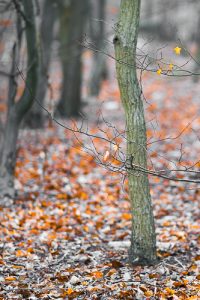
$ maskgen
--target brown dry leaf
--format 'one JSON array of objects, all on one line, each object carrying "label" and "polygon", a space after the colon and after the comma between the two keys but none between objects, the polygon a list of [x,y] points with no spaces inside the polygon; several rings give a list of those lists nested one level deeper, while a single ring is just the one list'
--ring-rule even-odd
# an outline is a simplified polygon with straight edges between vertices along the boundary
[{"label": "brown dry leaf", "polygon": [[123,267],[123,265],[120,261],[114,260],[111,262],[112,267],[116,269],[119,268]]},{"label": "brown dry leaf", "polygon": [[113,269],[109,270],[109,271],[106,275],[106,276],[110,276],[116,273],[118,271],[116,269]]}]

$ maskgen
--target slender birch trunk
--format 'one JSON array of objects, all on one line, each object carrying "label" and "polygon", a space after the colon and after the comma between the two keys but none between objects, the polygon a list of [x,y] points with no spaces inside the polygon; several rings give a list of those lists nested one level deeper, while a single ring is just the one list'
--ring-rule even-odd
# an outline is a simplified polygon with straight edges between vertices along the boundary
[{"label": "slender birch trunk", "polygon": [[[119,20],[116,26],[116,34],[114,38],[117,77],[120,90],[122,103],[125,111],[127,134],[127,159],[134,164],[138,165],[145,168],[147,167],[146,130],[143,105],[141,97],[141,92],[138,81],[136,71],[136,49],[138,34],[140,11],[140,0],[121,0]],[[129,192],[132,209],[132,225],[131,246],[129,252],[130,263],[139,264],[151,264],[156,262],[156,240],[153,213],[152,211],[150,191],[148,177],[146,174],[133,174],[133,171],[128,170]]]}]

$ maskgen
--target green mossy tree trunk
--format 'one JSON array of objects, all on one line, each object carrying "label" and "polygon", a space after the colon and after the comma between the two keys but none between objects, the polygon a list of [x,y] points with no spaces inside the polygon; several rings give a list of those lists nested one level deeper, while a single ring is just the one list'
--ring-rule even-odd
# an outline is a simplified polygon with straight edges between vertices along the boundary
[{"label": "green mossy tree trunk", "polygon": [[[3,134],[3,142],[1,146],[0,153],[0,204],[4,205],[4,196],[14,197],[14,174],[16,159],[16,151],[17,139],[19,131],[19,127],[22,120],[27,112],[30,108],[33,103],[36,94],[37,82],[38,56],[37,46],[36,39],[36,32],[34,14],[34,8],[32,0],[23,0],[22,2],[23,12],[26,17],[25,31],[26,35],[27,51],[27,62],[28,68],[25,85],[24,91],[19,101],[15,102],[16,89],[15,82],[15,78],[11,77],[10,82],[10,86],[8,103],[7,118]],[[12,71],[14,71],[14,67],[16,63],[13,57]]]},{"label": "green mossy tree trunk", "polygon": [[[127,159],[133,163],[147,169],[146,129],[143,105],[141,97],[141,92],[137,78],[136,67],[136,49],[138,34],[140,11],[140,0],[121,0],[119,21],[116,26],[116,34],[114,38],[117,77],[120,90],[122,103],[125,111],[127,133]],[[156,262],[156,241],[154,221],[151,203],[150,191],[148,177],[146,174],[135,174],[129,168],[128,172],[129,192],[132,209],[132,227],[131,246],[129,252],[130,262],[136,264],[152,264]]]}]

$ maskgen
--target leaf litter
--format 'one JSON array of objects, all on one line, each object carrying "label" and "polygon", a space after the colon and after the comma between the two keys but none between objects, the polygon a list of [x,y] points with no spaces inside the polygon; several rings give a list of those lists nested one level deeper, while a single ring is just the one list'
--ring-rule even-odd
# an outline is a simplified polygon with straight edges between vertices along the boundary
[{"label": "leaf litter", "polygon": [[[199,207],[200,191],[198,187],[180,183],[174,183],[155,177],[150,179],[156,226],[158,255],[159,261],[156,266],[131,266],[127,260],[131,229],[131,215],[127,192],[127,182],[122,180],[117,172],[111,172],[99,166],[94,157],[87,153],[74,135],[58,127],[53,127],[41,132],[23,132],[19,141],[16,175],[17,198],[12,206],[1,208],[0,214],[1,220],[0,232],[1,236],[0,247],[0,299],[154,299],[178,299],[197,300],[200,296],[199,268],[200,264],[199,237],[200,228]],[[181,166],[190,166],[196,159],[200,149],[199,135],[200,129],[199,116],[178,138],[164,141],[161,139],[177,136],[187,125],[199,110],[196,98],[198,89],[189,78],[181,89],[184,83],[171,81],[146,74],[143,81],[145,97],[148,101],[145,107],[147,117],[150,164],[159,169],[173,165],[174,160]],[[115,83],[105,81],[98,100],[101,106],[109,95],[108,101],[115,103],[112,107],[113,119],[117,128],[124,129],[122,108],[119,109],[119,94]],[[109,161],[110,153],[103,141],[94,141],[105,162]],[[110,106],[104,106],[105,118],[110,118]],[[96,128],[95,120],[89,120],[91,128]],[[95,104],[85,110],[95,109]],[[118,144],[114,149],[118,151]]]}]

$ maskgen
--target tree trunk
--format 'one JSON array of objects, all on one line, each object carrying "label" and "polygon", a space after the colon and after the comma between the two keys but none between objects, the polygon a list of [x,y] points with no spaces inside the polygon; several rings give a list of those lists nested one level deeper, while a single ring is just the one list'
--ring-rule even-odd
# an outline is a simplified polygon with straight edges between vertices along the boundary
[{"label": "tree trunk", "polygon": [[[197,51],[195,57],[195,64],[193,70],[194,73],[199,73],[200,67],[200,36],[199,32],[200,22],[200,7],[198,7],[198,17],[197,28],[195,36],[195,40],[197,47]],[[193,76],[193,82],[197,83],[199,80],[199,76]]]},{"label": "tree trunk", "polygon": [[19,124],[17,122],[16,113],[13,107],[12,107],[9,112],[6,124],[4,135],[4,139],[1,156],[0,175],[0,195],[3,196],[8,196],[13,197],[14,195],[14,173],[16,158],[16,145],[17,141],[18,129]]},{"label": "tree trunk", "polygon": [[[8,108],[6,124],[5,125],[3,143],[1,146],[0,161],[0,204],[4,204],[4,195],[10,196],[12,199],[14,195],[14,174],[16,154],[16,146],[19,129],[19,126],[23,118],[26,113],[30,108],[34,100],[36,92],[37,82],[37,77],[38,55],[36,44],[36,34],[34,18],[34,9],[32,0],[24,0],[22,1],[24,12],[25,17],[26,15],[26,36],[28,59],[28,70],[26,78],[25,87],[23,94],[18,102],[15,102],[15,91],[9,91],[9,96],[12,97],[8,99]],[[14,88],[14,83],[16,79],[12,78],[13,82],[13,90]],[[16,61],[13,61],[13,65],[15,65]]]},{"label": "tree trunk", "polygon": [[[38,73],[38,81],[39,83],[37,87],[36,99],[40,102],[41,105],[44,105],[44,102],[48,84],[48,80],[49,76],[48,74],[50,65],[51,53],[51,49],[53,38],[54,27],[56,16],[56,4],[55,0],[45,0],[43,8],[42,19],[40,30],[40,61]],[[25,118],[24,123],[27,126],[34,129],[43,127],[45,119],[44,112],[42,108],[39,104],[35,102],[32,107],[30,111]]]},{"label": "tree trunk", "polygon": [[[117,77],[119,85],[123,107],[125,111],[127,134],[127,158],[131,163],[147,168],[146,129],[144,114],[143,103],[141,97],[141,92],[138,81],[136,71],[136,50],[140,11],[140,0],[121,0],[119,20],[116,27],[116,35],[114,39],[116,62]],[[131,246],[129,252],[130,262],[134,264],[153,264],[156,260],[156,243],[154,221],[151,204],[151,200],[148,176],[145,174],[133,174],[133,171],[128,170],[129,193],[132,209],[132,227]]]},{"label": "tree trunk", "polygon": [[100,90],[101,84],[103,79],[105,79],[107,75],[106,64],[106,59],[105,54],[101,53],[101,49],[105,50],[104,49],[105,45],[105,32],[106,4],[106,0],[98,0],[96,4],[97,7],[93,7],[94,14],[95,20],[92,20],[92,26],[90,27],[94,28],[92,37],[92,43],[94,43],[94,46],[97,51],[96,53],[94,50],[93,57],[93,61],[91,73],[90,84],[90,94],[93,96],[98,96]]},{"label": "tree trunk", "polygon": [[89,5],[88,0],[83,1],[77,0],[72,0],[67,2],[62,1],[59,5],[60,17],[60,53],[63,75],[63,79],[61,97],[57,109],[60,116],[65,117],[74,117],[79,116],[81,105],[81,93],[82,71],[82,67],[81,60],[82,50],[81,39],[84,33],[87,17],[89,9]]}]

